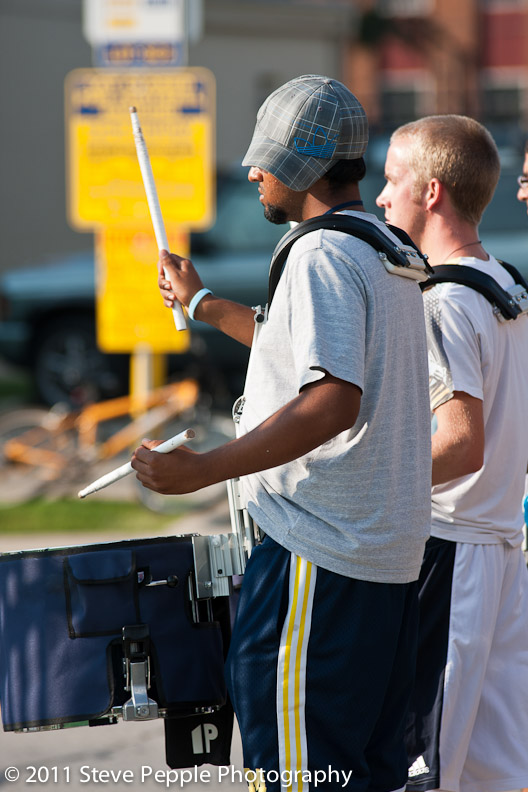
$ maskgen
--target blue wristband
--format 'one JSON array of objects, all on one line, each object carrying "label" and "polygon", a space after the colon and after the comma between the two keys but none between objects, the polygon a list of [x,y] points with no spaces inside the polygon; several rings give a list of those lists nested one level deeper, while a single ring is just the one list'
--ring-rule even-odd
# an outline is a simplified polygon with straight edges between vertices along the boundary
[{"label": "blue wristband", "polygon": [[190,302],[187,310],[189,318],[194,321],[194,313],[198,305],[203,298],[208,294],[212,294],[212,290],[205,288],[201,288],[193,297]]}]

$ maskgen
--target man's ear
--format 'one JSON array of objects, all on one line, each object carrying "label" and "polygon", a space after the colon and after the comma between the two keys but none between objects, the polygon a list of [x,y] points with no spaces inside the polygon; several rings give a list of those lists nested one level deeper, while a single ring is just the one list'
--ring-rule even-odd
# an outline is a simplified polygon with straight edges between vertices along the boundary
[{"label": "man's ear", "polygon": [[439,203],[443,197],[444,193],[444,185],[434,176],[428,183],[425,189],[424,199],[426,208],[430,210],[438,206]]}]

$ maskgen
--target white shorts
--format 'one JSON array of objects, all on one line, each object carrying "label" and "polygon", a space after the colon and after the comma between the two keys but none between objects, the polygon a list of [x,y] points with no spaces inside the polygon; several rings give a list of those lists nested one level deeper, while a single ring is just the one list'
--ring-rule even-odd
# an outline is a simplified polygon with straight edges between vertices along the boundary
[{"label": "white shorts", "polygon": [[[419,790],[439,789],[451,792],[501,792],[528,786],[528,573],[522,551],[506,544],[478,545],[457,543],[455,554],[451,553],[452,579],[447,600],[449,613],[444,623],[449,625],[440,639],[444,642],[444,667],[435,680],[418,669],[415,702],[433,699],[432,690],[437,684],[436,700],[427,717],[437,720],[439,729],[423,726],[427,719],[414,711],[411,734],[417,750],[409,750],[411,768],[408,789]],[[445,583],[449,584],[449,574],[434,574],[434,566],[427,554],[448,552],[454,543],[432,538],[424,559],[427,574],[421,577],[421,588],[432,605],[430,610],[425,600],[420,612],[420,640],[428,642],[427,653],[418,656],[421,664],[427,656],[432,657],[431,636],[436,640],[435,622],[439,609],[436,603],[446,594]],[[437,642],[434,652],[437,657],[442,651]]]}]

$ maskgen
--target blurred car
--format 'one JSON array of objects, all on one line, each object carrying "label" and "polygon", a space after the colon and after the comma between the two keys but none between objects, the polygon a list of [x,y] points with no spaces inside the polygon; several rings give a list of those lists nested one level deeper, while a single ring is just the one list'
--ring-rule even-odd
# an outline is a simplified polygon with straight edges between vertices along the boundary
[{"label": "blurred car", "polygon": [[[93,252],[72,254],[34,266],[7,271],[0,279],[0,353],[9,363],[30,368],[37,396],[44,403],[51,405],[62,402],[75,406],[125,393],[128,388],[128,355],[105,355],[97,349],[95,327],[95,273]],[[256,189],[245,177],[243,169],[239,176],[225,176],[218,179],[217,196],[217,218],[213,227],[205,233],[193,234],[191,240],[192,259],[206,286],[215,293],[248,305],[264,303],[267,297],[267,280],[271,251],[288,227],[272,225],[264,220]],[[186,355],[169,355],[169,372],[195,376],[215,395],[229,398],[241,388],[248,357],[248,349],[201,322],[189,322],[191,330],[191,349]]]}]

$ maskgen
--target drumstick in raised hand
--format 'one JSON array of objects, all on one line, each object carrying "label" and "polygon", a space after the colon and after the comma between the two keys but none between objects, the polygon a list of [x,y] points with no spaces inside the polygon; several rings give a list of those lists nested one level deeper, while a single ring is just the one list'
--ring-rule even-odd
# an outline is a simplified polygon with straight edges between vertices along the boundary
[{"label": "drumstick in raised hand", "polygon": [[[78,493],[78,497],[82,499],[91,494],[100,490],[121,479],[133,471],[131,462],[128,462],[101,477],[85,488]],[[195,432],[191,429],[187,429],[151,450],[161,453],[167,453],[182,445],[187,441],[195,437]]]},{"label": "drumstick in raised hand", "polygon": [[[169,252],[169,247],[156,188],[147,148],[139,122],[136,107],[129,107],[136,150],[150,213],[159,250],[165,249]],[[175,301],[173,305],[173,313],[176,330],[186,330],[186,320],[181,305]]]}]

